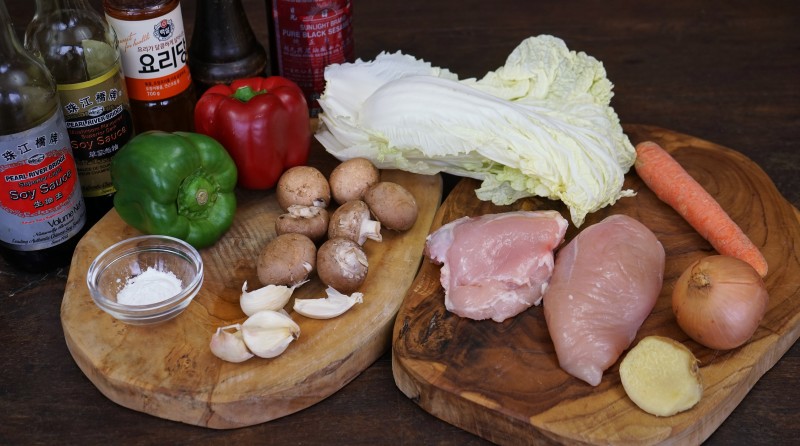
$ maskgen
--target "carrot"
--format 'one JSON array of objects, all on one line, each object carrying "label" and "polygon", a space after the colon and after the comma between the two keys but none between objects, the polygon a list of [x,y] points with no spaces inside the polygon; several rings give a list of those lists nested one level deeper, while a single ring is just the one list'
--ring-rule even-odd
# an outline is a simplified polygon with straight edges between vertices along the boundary
[{"label": "carrot", "polygon": [[669,205],[683,217],[700,235],[706,239],[719,254],[726,255],[740,259],[750,264],[762,278],[766,276],[768,269],[766,260],[760,251],[711,195],[666,151],[653,141],[647,141],[637,144],[636,152],[635,170],[639,176],[658,198]]}]

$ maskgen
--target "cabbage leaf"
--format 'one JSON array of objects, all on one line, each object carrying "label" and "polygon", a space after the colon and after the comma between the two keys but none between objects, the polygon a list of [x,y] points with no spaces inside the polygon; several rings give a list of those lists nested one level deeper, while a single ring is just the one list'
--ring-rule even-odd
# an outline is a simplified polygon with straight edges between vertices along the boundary
[{"label": "cabbage leaf", "polygon": [[394,168],[422,174],[448,173],[481,180],[476,197],[501,205],[526,197],[539,196],[562,201],[569,209],[573,223],[580,227],[586,215],[634,193],[622,188],[624,176],[635,160],[635,152],[610,104],[613,87],[601,62],[581,52],[570,51],[562,40],[551,35],[526,38],[508,57],[504,65],[480,79],[459,79],[456,74],[400,52],[379,54],[374,60],[332,65],[325,69],[326,88],[319,101],[322,109],[316,137],[329,153],[341,160],[362,157],[369,159],[379,168]]}]

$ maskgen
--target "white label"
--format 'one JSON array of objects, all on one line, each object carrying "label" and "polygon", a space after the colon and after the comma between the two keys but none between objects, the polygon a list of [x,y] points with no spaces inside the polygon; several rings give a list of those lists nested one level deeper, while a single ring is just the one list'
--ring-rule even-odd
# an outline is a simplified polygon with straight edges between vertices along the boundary
[{"label": "white label", "polygon": [[14,250],[27,251],[45,249],[64,242],[80,231],[85,221],[85,209],[74,159],[70,147],[63,116],[60,110],[44,123],[29,130],[9,135],[0,135],[0,228],[0,244]]},{"label": "white label", "polygon": [[187,64],[187,45],[180,4],[174,10],[162,16],[148,20],[134,21],[118,20],[106,14],[106,19],[114,29],[118,37],[122,64],[127,86],[128,94],[131,99],[147,101],[160,100],[180,94],[190,86],[191,78]]}]

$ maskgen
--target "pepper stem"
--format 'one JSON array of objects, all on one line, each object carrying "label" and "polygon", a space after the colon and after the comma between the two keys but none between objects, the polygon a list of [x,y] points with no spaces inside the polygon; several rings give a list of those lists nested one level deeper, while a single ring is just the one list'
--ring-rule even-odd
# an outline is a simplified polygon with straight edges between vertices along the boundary
[{"label": "pepper stem", "polygon": [[232,97],[242,102],[247,102],[257,95],[268,93],[266,89],[260,90],[255,90],[249,86],[244,86],[236,89]]},{"label": "pepper stem", "polygon": [[204,205],[208,202],[209,196],[208,191],[205,189],[201,189],[196,192],[195,196],[196,200],[199,205]]}]

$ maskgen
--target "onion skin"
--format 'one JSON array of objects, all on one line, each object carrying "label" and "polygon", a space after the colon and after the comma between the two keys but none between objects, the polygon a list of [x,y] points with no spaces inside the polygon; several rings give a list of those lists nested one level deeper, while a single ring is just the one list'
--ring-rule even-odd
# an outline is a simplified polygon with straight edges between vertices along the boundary
[{"label": "onion skin", "polygon": [[684,271],[678,279],[673,290],[672,299],[673,312],[681,329],[695,341],[706,347],[719,350],[728,350],[741,346],[751,338],[765,314],[769,297],[764,282],[758,273],[746,262],[729,256],[716,255],[703,258],[695,262]]}]

